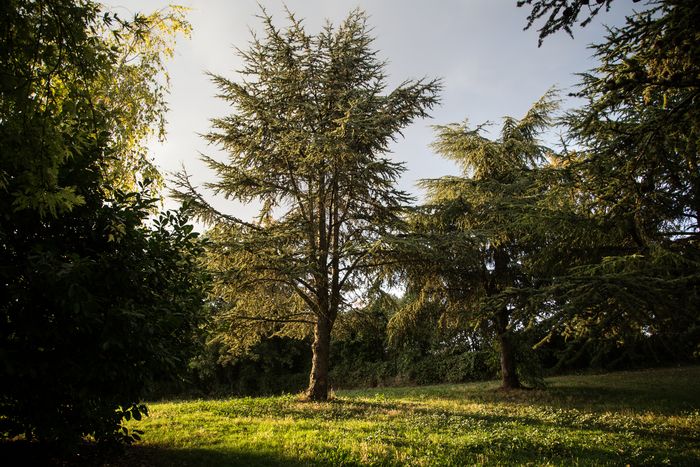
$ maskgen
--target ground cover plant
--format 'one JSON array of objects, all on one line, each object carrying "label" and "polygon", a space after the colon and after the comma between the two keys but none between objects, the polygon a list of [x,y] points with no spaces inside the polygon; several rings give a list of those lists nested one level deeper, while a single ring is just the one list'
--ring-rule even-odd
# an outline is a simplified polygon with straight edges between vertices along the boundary
[{"label": "ground cover plant", "polygon": [[130,448],[122,459],[110,465],[468,465],[476,464],[599,465],[697,465],[700,460],[700,367],[683,367],[632,372],[557,377],[546,380],[549,386],[546,390],[500,391],[496,381],[468,384],[338,391],[332,401],[321,403],[304,402],[296,395],[262,398],[243,398],[150,403],[151,417],[133,424],[146,432],[143,442]]}]

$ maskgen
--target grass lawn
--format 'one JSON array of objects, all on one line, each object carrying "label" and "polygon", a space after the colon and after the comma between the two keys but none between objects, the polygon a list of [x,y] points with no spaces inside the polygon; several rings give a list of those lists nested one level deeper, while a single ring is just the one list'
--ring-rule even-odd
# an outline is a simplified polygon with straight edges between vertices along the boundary
[{"label": "grass lawn", "polygon": [[550,378],[546,390],[500,392],[496,382],[418,387],[338,391],[333,401],[325,403],[302,402],[296,394],[278,397],[162,402],[150,403],[151,417],[131,425],[146,431],[142,442],[130,448],[124,457],[111,465],[121,466],[158,465],[220,466],[227,465],[470,465],[474,464],[599,465],[700,465],[700,366],[631,372]]}]

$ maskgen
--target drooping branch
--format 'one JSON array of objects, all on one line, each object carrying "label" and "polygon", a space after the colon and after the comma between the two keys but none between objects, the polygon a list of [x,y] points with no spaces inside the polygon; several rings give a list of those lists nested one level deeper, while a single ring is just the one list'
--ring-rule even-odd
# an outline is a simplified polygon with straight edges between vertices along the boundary
[{"label": "drooping branch", "polygon": [[171,196],[189,207],[195,218],[212,225],[218,222],[227,222],[235,225],[239,225],[256,230],[260,230],[259,226],[242,220],[236,217],[221,212],[212,206],[197,189],[191,182],[191,177],[183,167],[182,171],[174,174],[171,182],[180,189],[171,189]]}]

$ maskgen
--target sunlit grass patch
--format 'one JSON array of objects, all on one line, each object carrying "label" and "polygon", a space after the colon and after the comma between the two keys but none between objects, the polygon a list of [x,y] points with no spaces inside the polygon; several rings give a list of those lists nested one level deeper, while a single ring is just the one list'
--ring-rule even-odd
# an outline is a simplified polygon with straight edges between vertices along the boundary
[{"label": "sunlit grass patch", "polygon": [[140,462],[152,465],[467,465],[475,464],[598,465],[700,465],[700,366],[609,374],[551,378],[546,390],[498,391],[496,383],[338,391],[334,400],[324,403],[303,402],[296,394],[277,397],[150,403],[151,417],[133,424],[146,431],[143,443],[131,449],[122,461],[125,465]]}]

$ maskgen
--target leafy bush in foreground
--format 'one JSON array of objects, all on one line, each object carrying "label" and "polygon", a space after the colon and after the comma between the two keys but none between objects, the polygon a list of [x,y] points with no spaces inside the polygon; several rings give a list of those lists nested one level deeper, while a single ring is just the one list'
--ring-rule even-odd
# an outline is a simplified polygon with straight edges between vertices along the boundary
[{"label": "leafy bush in foreground", "polygon": [[196,262],[202,246],[181,212],[160,215],[152,229],[145,224],[155,211],[157,177],[140,144],[162,120],[164,86],[157,81],[162,68],[161,56],[168,54],[168,40],[155,34],[187,26],[178,14],[166,18],[163,12],[128,23],[100,10],[100,5],[88,0],[10,0],[0,3],[0,237],[0,439],[36,439],[63,448],[72,448],[85,437],[107,444],[139,438],[122,426],[122,419],[140,419],[148,410],[140,403],[151,380],[174,377],[187,356],[203,300],[204,278]]}]

